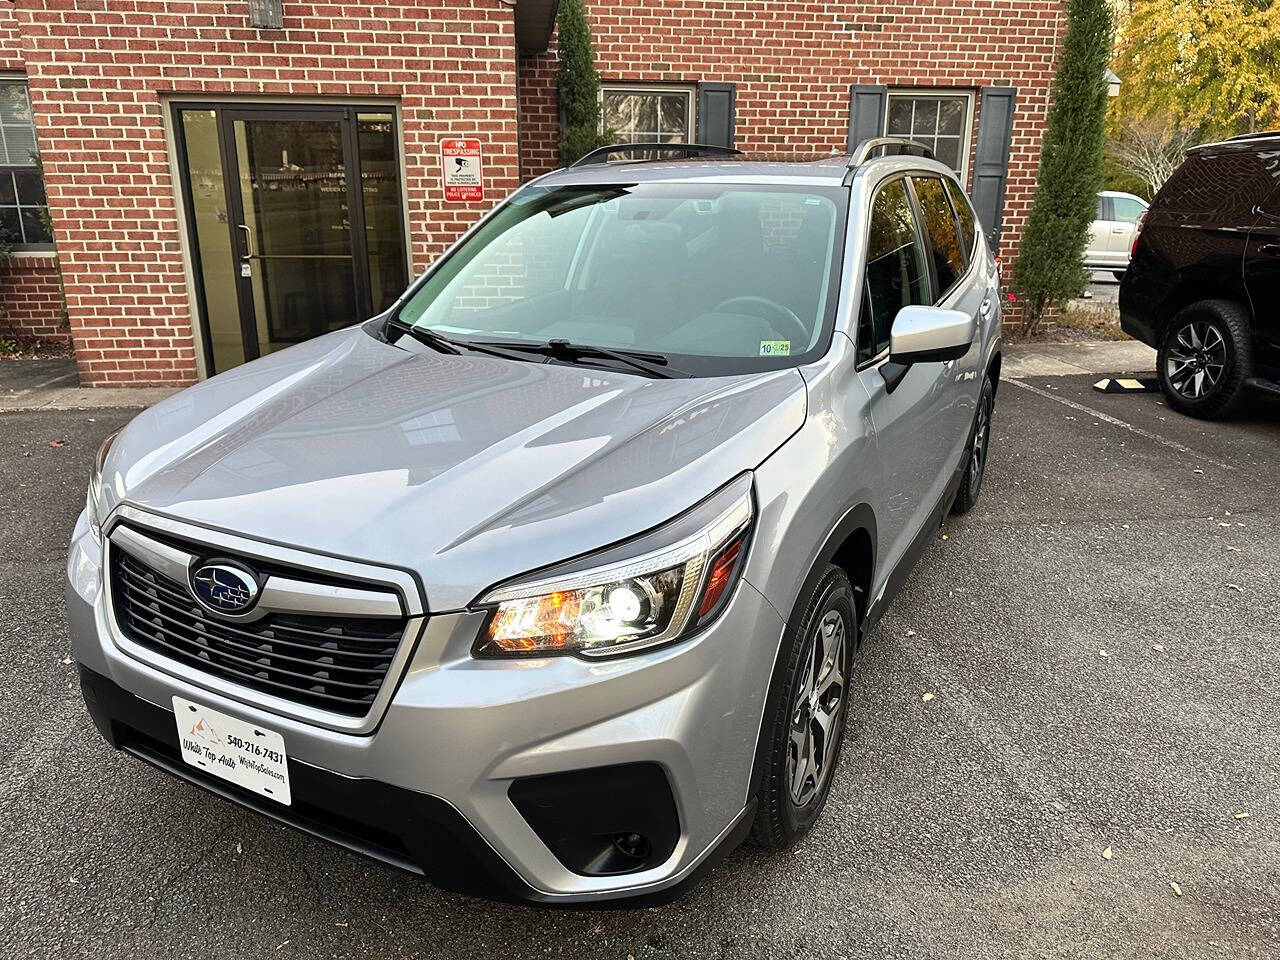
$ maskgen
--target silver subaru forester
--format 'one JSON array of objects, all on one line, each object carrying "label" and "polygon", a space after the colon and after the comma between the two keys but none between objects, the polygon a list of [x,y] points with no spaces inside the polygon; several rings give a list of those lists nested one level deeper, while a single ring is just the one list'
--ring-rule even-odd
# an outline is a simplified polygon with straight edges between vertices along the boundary
[{"label": "silver subaru forester", "polygon": [[70,548],[66,598],[88,712],[111,745],[235,802],[453,889],[541,903],[671,899],[748,834],[770,850],[799,842],[822,811],[838,763],[860,644],[948,513],[969,510],[981,489],[1000,362],[1000,308],[996,264],[955,175],[916,143],[873,140],[854,156],[797,164],[747,162],[720,148],[668,146],[617,161],[618,147],[525,185],[476,225],[383,315],[228,371],[148,409],[102,446]]}]

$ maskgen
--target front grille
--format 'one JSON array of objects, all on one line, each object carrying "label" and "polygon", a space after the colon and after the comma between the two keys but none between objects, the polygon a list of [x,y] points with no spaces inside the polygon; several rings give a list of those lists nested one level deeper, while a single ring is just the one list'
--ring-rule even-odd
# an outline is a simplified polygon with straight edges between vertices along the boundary
[{"label": "front grille", "polygon": [[212,617],[197,604],[186,586],[166,577],[122,549],[111,550],[112,597],[117,624],[127,638],[149,650],[206,673],[296,703],[351,717],[366,716],[388,673],[407,623],[404,618],[350,618],[272,613],[256,621],[232,624]]}]

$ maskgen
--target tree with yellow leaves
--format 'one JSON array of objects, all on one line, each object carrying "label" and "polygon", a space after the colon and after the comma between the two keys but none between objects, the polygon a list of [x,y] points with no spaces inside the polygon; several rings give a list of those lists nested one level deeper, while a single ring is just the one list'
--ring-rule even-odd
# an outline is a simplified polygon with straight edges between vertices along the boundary
[{"label": "tree with yellow leaves", "polygon": [[1132,0],[1122,13],[1114,69],[1123,81],[1113,120],[1120,123],[1160,123],[1199,133],[1205,139],[1280,127],[1280,4],[1272,0]]}]

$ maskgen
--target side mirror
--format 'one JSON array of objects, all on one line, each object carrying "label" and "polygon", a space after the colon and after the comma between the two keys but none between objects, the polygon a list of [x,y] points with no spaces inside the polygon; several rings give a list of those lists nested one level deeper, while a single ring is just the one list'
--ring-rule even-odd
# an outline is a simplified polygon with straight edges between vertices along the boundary
[{"label": "side mirror", "polygon": [[961,358],[969,351],[977,334],[977,321],[975,317],[963,312],[933,307],[913,305],[902,308],[895,316],[891,330],[890,358],[881,368],[889,392],[894,391],[912,364],[949,361]]}]

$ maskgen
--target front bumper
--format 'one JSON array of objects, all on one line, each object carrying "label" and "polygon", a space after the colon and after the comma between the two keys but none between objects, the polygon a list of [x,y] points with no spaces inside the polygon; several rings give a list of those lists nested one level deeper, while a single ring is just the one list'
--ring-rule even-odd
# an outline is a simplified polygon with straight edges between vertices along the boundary
[{"label": "front bumper", "polygon": [[[322,727],[262,709],[251,691],[229,696],[192,672],[167,672],[124,652],[105,601],[100,552],[82,520],[76,527],[68,563],[68,609],[74,652],[81,665],[86,701],[100,730],[112,744],[241,804],[454,889],[546,903],[577,903],[632,898],[663,900],[676,896],[717,853],[730,849],[749,827],[752,765],[767,686],[783,625],[773,608],[743,580],[722,616],[699,635],[677,645],[611,661],[588,662],[566,657],[527,661],[477,661],[468,654],[484,615],[467,612],[431,615],[418,639],[394,695],[373,732],[359,734]],[[562,773],[626,765],[657,765],[665,775],[678,819],[678,838],[665,861],[628,874],[590,875],[570,868],[512,801],[511,785]],[[182,763],[170,703],[175,694],[282,733],[289,756],[294,803],[286,809]]]}]

